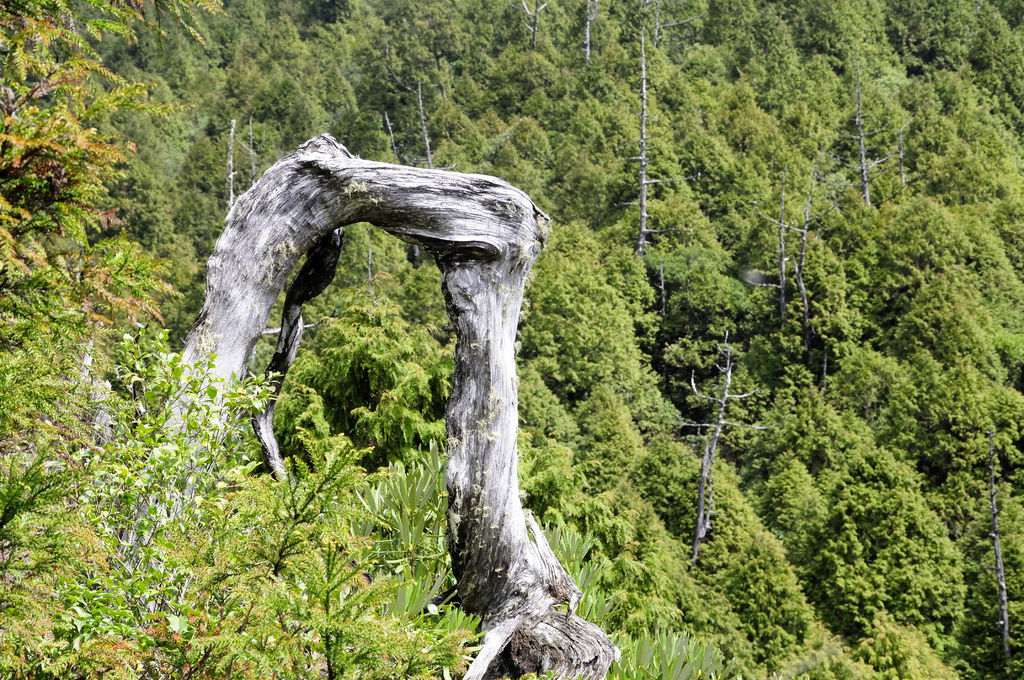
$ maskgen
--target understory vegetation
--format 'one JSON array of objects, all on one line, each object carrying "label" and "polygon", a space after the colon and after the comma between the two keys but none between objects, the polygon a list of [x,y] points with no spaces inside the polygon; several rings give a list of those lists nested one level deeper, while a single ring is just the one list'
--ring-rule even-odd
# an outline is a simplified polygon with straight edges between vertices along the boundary
[{"label": "understory vegetation", "polygon": [[527,192],[552,219],[551,236],[531,275],[519,331],[519,472],[524,502],[585,595],[577,613],[605,628],[623,651],[611,679],[731,678],[1016,680],[1024,673],[1024,13],[1010,0],[771,1],[735,0],[223,0],[20,0],[0,9],[0,678],[458,678],[479,647],[479,621],[442,596],[453,586],[444,536],[444,409],[451,389],[454,343],[433,258],[365,224],[347,228],[336,281],[303,311],[311,325],[278,402],[275,428],[290,474],[283,483],[266,474],[248,420],[272,395],[264,375],[275,335],[256,346],[245,382],[221,384],[176,353],[202,301],[203,272],[229,206],[273,162],[324,131],[364,158],[500,176]]}]

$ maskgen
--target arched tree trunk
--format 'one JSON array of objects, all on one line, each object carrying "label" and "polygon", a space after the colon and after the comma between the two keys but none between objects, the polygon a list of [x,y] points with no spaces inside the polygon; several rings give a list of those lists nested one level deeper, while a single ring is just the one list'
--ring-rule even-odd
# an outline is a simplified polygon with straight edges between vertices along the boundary
[{"label": "arched tree trunk", "polygon": [[[603,678],[618,651],[601,629],[573,614],[581,593],[555,557],[533,519],[525,514],[519,500],[516,445],[518,400],[514,356],[514,343],[526,275],[546,239],[548,219],[524,193],[495,178],[372,162],[356,158],[329,135],[314,138],[275,165],[234,204],[210,261],[204,306],[186,342],[185,359],[194,362],[215,353],[215,374],[226,376],[242,373],[246,358],[265,327],[270,309],[300,257],[343,225],[368,221],[407,241],[433,251],[441,268],[443,293],[457,336],[453,393],[445,413],[448,433],[448,545],[463,607],[481,617],[486,631],[482,650],[465,676],[470,679],[503,677],[550,670],[564,677]],[[570,605],[567,614],[553,608],[564,601]]]}]

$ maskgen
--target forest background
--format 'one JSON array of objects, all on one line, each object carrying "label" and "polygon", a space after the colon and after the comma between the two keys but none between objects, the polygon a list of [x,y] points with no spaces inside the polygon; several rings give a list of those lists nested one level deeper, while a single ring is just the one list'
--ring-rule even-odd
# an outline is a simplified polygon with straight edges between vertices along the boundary
[{"label": "forest background", "polygon": [[[204,266],[230,204],[263,170],[311,136],[327,131],[364,158],[496,175],[525,190],[553,219],[552,233],[528,287],[520,335],[520,472],[525,504],[544,524],[556,551],[587,593],[581,612],[610,631],[625,653],[614,677],[1020,678],[1024,590],[1024,9],[1011,0],[778,0],[556,0],[518,4],[495,0],[256,0],[136,2],[26,0],[0,5],[0,455],[0,673],[5,677],[452,677],[473,654],[477,620],[432,599],[450,585],[443,539],[443,411],[450,387],[453,342],[431,257],[362,224],[347,230],[336,283],[305,311],[311,327],[280,401],[276,429],[293,474],[284,486],[263,475],[245,415],[269,397],[262,381],[210,387],[175,355],[202,300]],[[258,376],[272,352],[270,335],[251,363]],[[193,405],[174,429],[170,405],[185,398]]]}]

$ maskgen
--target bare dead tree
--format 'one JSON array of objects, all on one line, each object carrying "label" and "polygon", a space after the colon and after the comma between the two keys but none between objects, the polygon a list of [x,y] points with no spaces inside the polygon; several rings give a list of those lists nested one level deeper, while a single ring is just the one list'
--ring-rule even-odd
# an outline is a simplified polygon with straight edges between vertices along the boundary
[{"label": "bare dead tree", "polygon": [[786,228],[785,215],[785,192],[786,174],[783,170],[780,193],[780,202],[778,226],[779,231],[778,246],[779,297],[780,322],[784,324],[787,303],[786,296],[786,263],[787,261],[785,243]]},{"label": "bare dead tree", "polygon": [[[863,113],[862,98],[862,86],[859,67],[858,66],[855,88],[855,114],[852,120],[854,127],[855,133],[847,136],[856,143],[858,158],[856,163],[846,163],[847,167],[857,170],[861,195],[866,205],[873,206],[870,194],[870,182],[871,178],[881,172],[878,168],[888,162],[895,153],[890,153],[884,156],[871,159],[868,141],[888,128],[887,124],[873,130],[866,129],[867,116]],[[902,152],[902,128],[900,134],[900,149]]]},{"label": "bare dead tree", "polygon": [[373,235],[372,231],[368,231],[367,234],[368,238],[367,255],[367,280],[369,281],[373,278],[372,259],[372,239]]},{"label": "bare dead tree", "polygon": [[229,212],[235,202],[233,185],[235,172],[234,169],[234,156],[235,138],[236,120],[232,118],[231,122],[227,158],[227,192],[228,196],[227,201],[227,205]]},{"label": "bare dead tree", "polygon": [[647,190],[648,185],[647,176],[649,139],[647,132],[648,114],[648,87],[646,65],[645,31],[641,28],[641,57],[640,61],[641,69],[641,84],[640,95],[641,107],[639,117],[640,127],[639,154],[636,158],[639,164],[638,173],[638,179],[640,219],[636,252],[641,258],[645,253],[648,235]]},{"label": "bare dead tree", "polygon": [[[789,225],[788,229],[799,234],[800,242],[797,256],[794,262],[794,278],[801,301],[801,322],[803,334],[805,361],[810,363],[812,343],[816,332],[811,322],[809,296],[804,276],[807,253],[808,238],[813,226],[838,207],[838,201],[833,197],[826,208],[816,214],[812,214],[812,203],[818,175],[817,162],[811,172],[810,184],[804,204],[802,226],[798,227]],[[824,393],[826,385],[827,365],[827,352],[823,352],[823,376],[822,389]]]},{"label": "bare dead tree", "polygon": [[816,168],[811,175],[811,181],[803,211],[803,227],[790,227],[799,234],[800,240],[799,249],[794,265],[794,277],[801,302],[802,315],[801,320],[803,335],[805,360],[809,360],[811,348],[813,330],[810,321],[810,315],[809,298],[804,277],[808,237],[812,223],[811,208],[816,176]]},{"label": "bare dead tree", "polygon": [[392,151],[394,157],[394,161],[396,164],[400,163],[400,160],[392,126],[387,111],[384,111],[384,120],[388,133]]},{"label": "bare dead tree", "polygon": [[657,287],[660,297],[660,313],[663,318],[667,315],[667,293],[664,272],[664,264],[663,262],[659,264],[658,272],[659,274],[659,281]]},{"label": "bare dead tree", "polygon": [[782,170],[781,178],[779,216],[777,219],[760,212],[757,213],[761,218],[776,226],[778,230],[777,283],[772,286],[778,288],[778,302],[781,327],[785,327],[785,320],[787,304],[787,278],[786,232],[788,227],[785,214],[786,188],[786,171]]},{"label": "bare dead tree", "polygon": [[587,0],[585,14],[584,47],[585,62],[589,64],[591,55],[591,31],[592,23],[596,21],[598,17],[598,0]]},{"label": "bare dead tree", "polygon": [[643,257],[651,235],[668,232],[688,230],[677,228],[651,229],[648,225],[649,215],[647,211],[648,197],[648,187],[657,184],[687,181],[695,177],[663,179],[650,179],[647,173],[651,138],[648,133],[648,124],[651,120],[649,115],[648,84],[646,62],[645,29],[641,28],[641,46],[640,64],[641,68],[640,87],[640,100],[641,106],[639,116],[640,127],[639,154],[631,159],[638,162],[638,203],[640,213],[636,252],[638,256]]},{"label": "bare dead tree", "polygon": [[900,182],[905,185],[907,181],[905,173],[905,160],[904,137],[904,133],[909,123],[909,121],[898,130],[898,150],[899,172]]},{"label": "bare dead tree", "polygon": [[417,81],[417,96],[419,116],[425,147],[427,168],[434,168],[433,164],[429,136],[422,95],[422,83]]},{"label": "bare dead tree", "polygon": [[236,172],[234,168],[234,152],[236,143],[244,149],[248,155],[250,163],[250,187],[256,183],[256,160],[254,143],[253,118],[251,114],[248,123],[248,145],[240,141],[236,142],[236,120],[232,118],[229,139],[229,148],[227,156],[227,176],[228,210],[234,203],[234,180]]},{"label": "bare dead tree", "polygon": [[695,395],[702,399],[717,403],[717,416],[715,422],[709,425],[712,429],[711,434],[705,445],[698,482],[697,515],[691,557],[693,563],[697,562],[700,546],[710,531],[713,503],[712,471],[719,439],[723,429],[726,425],[759,429],[767,429],[761,426],[740,425],[726,420],[726,411],[729,400],[746,398],[755,394],[757,390],[741,394],[730,394],[733,372],[732,347],[728,340],[727,332],[724,343],[718,346],[718,350],[724,359],[724,365],[716,363],[716,367],[722,375],[722,379],[720,396],[711,396],[703,394],[697,389],[694,377],[691,372],[691,387]]},{"label": "bare dead tree", "polygon": [[[805,360],[809,361],[814,332],[810,319],[809,295],[804,277],[808,239],[812,226],[837,206],[834,200],[830,207],[818,214],[812,216],[812,202],[818,174],[816,164],[812,171],[810,185],[804,204],[802,226],[795,226],[787,222],[785,210],[786,198],[786,172],[782,171],[781,182],[779,215],[777,219],[758,211],[759,216],[778,228],[778,284],[769,284],[759,283],[755,285],[776,285],[779,289],[779,300],[780,320],[784,326],[787,303],[787,269],[791,264],[794,274],[794,280],[801,303],[801,322]],[[798,250],[795,258],[787,257],[786,238],[788,231],[796,232],[800,239]]]},{"label": "bare dead tree", "polygon": [[990,429],[987,433],[989,440],[989,496],[992,528],[990,535],[993,542],[995,560],[994,569],[998,588],[999,610],[999,617],[998,624],[1001,629],[1002,648],[1004,659],[1008,661],[1011,657],[1011,652],[1009,640],[1009,624],[1008,601],[1006,579],[1002,555],[998,518],[999,511],[996,498],[994,431]]},{"label": "bare dead tree", "polygon": [[[275,300],[301,256],[310,252],[306,265],[323,276],[308,278],[301,273],[291,285],[313,292],[327,275],[336,231],[351,223],[368,222],[432,251],[441,270],[443,295],[457,337],[452,392],[446,411],[447,440],[448,546],[463,608],[481,617],[485,632],[480,651],[464,678],[479,680],[550,671],[561,677],[602,679],[618,652],[602,629],[574,615],[581,593],[554,555],[536,521],[522,510],[516,469],[517,391],[514,345],[526,276],[547,237],[548,218],[524,193],[495,178],[360,160],[327,134],[311,140],[273,166],[234,205],[208,264],[204,305],[186,340],[184,359],[192,364],[212,357],[214,376],[242,375],[247,357],[264,328]],[[293,303],[307,295],[294,292]]]},{"label": "bare dead tree", "polygon": [[648,12],[653,11],[654,17],[654,27],[652,33],[652,45],[656,50],[660,31],[661,26],[660,21],[661,0],[643,0],[643,9]]},{"label": "bare dead tree", "polygon": [[255,184],[256,178],[256,157],[254,144],[253,123],[253,119],[252,114],[250,114],[249,121],[249,144],[247,150],[249,154],[250,164],[250,187]]},{"label": "bare dead tree", "polygon": [[650,12],[653,7],[654,27],[652,33],[652,46],[657,49],[662,30],[669,28],[685,25],[695,20],[704,16],[707,12],[676,21],[662,22],[661,12],[663,3],[662,0],[644,0],[643,7]]},{"label": "bare dead tree", "polygon": [[854,120],[857,133],[853,137],[858,145],[859,160],[858,167],[860,174],[860,181],[862,196],[865,203],[870,206],[869,169],[867,154],[866,137],[864,127],[864,118],[862,110],[862,91],[859,70],[858,75],[855,94],[856,102],[856,112]]},{"label": "bare dead tree", "polygon": [[854,114],[849,120],[854,132],[842,134],[856,145],[856,159],[852,162],[831,151],[829,155],[841,166],[855,171],[857,178],[853,183],[839,182],[823,174],[816,176],[819,180],[835,188],[856,188],[865,204],[871,206],[876,204],[872,199],[871,183],[873,179],[887,170],[887,164],[895,157],[898,161],[899,178],[902,184],[907,184],[905,164],[905,133],[909,120],[900,127],[896,134],[897,139],[895,145],[889,153],[881,156],[873,156],[872,138],[888,130],[891,126],[887,123],[873,129],[867,128],[870,116],[864,112],[862,83],[858,65],[854,93]]},{"label": "bare dead tree", "polygon": [[823,348],[822,372],[821,383],[821,390],[822,396],[826,396],[828,385],[828,347],[826,343]]},{"label": "bare dead tree", "polygon": [[531,10],[526,3],[526,0],[521,0],[521,10],[529,20],[524,22],[527,28],[531,33],[531,51],[536,49],[539,24],[539,18],[541,11],[547,7],[549,3],[538,4],[538,0],[534,0],[534,8]]}]

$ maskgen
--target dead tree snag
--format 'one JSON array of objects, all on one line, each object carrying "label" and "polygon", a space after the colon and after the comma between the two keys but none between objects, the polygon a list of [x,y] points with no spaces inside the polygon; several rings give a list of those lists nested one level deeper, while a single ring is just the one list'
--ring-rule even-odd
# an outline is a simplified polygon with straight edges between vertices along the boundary
[{"label": "dead tree snag", "polygon": [[716,363],[716,367],[722,375],[721,396],[716,397],[703,394],[697,389],[693,374],[691,374],[691,387],[695,395],[701,399],[714,402],[718,405],[716,421],[712,423],[694,425],[712,428],[709,439],[705,444],[698,481],[697,512],[691,558],[693,564],[697,561],[700,547],[711,529],[711,519],[713,511],[713,493],[712,480],[713,466],[720,437],[725,426],[745,427],[753,429],[768,429],[763,426],[743,425],[725,420],[728,401],[734,399],[745,399],[755,394],[757,390],[741,394],[730,393],[733,376],[733,349],[726,332],[725,341],[718,349],[724,360],[724,365]]},{"label": "dead tree snag", "polygon": [[1001,630],[1002,650],[1004,659],[1007,663],[1011,658],[1008,603],[1006,576],[1002,555],[998,517],[999,511],[996,495],[995,461],[994,430],[988,430],[989,446],[989,497],[992,529],[990,536],[993,542],[995,562],[994,567],[997,582],[999,603],[999,619],[998,624]]},{"label": "dead tree snag", "polygon": [[[265,327],[272,304],[303,253],[331,263],[331,233],[352,222],[370,222],[407,241],[432,251],[441,267],[443,293],[457,336],[453,392],[446,411],[447,439],[448,543],[461,601],[467,610],[481,616],[486,633],[482,650],[465,677],[470,679],[516,677],[530,672],[551,671],[562,677],[602,678],[619,652],[601,629],[573,614],[581,593],[555,557],[535,522],[524,513],[519,499],[516,444],[518,399],[514,357],[514,344],[525,279],[546,238],[548,219],[524,193],[495,178],[367,161],[355,157],[328,135],[313,139],[276,164],[234,204],[209,262],[205,304],[187,339],[185,357],[192,363],[215,353],[215,374],[240,374],[251,349]],[[316,289],[315,280],[292,297],[299,302]],[[568,602],[568,613],[554,608]],[[278,352],[289,353],[287,342]]]}]

